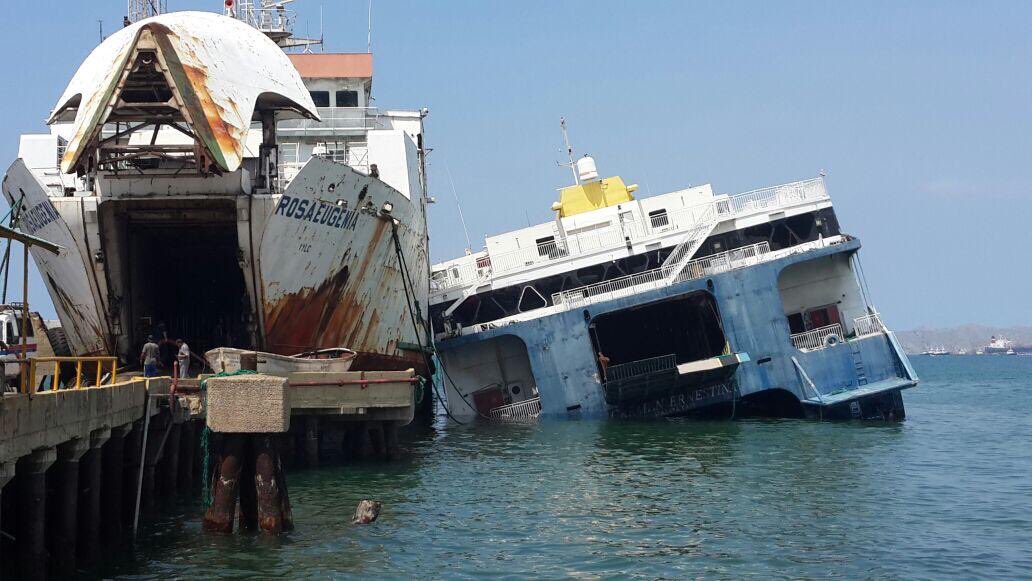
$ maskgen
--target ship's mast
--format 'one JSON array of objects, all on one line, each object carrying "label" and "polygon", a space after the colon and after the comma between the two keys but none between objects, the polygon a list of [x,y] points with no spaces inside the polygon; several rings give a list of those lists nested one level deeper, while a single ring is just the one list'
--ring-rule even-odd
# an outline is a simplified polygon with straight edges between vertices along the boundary
[{"label": "ship's mast", "polygon": [[128,0],[127,15],[127,20],[129,24],[167,12],[166,0]]},{"label": "ship's mast", "polygon": [[297,17],[296,12],[285,7],[295,0],[224,0],[225,14],[244,22],[264,33],[284,49],[304,47],[307,51],[311,46],[323,45],[323,38],[297,38],[292,35]]},{"label": "ship's mast", "polygon": [[569,141],[565,120],[565,117],[561,117],[560,121],[564,142],[568,155],[569,160],[568,164],[559,164],[562,165],[566,165],[571,168],[574,178],[574,183],[579,186],[580,180],[574,159],[572,147]]}]

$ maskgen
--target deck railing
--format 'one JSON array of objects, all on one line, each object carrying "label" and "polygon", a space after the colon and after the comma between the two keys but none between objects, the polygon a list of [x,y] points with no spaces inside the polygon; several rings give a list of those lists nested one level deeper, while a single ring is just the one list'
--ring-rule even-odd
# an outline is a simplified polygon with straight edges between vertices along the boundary
[{"label": "deck railing", "polygon": [[383,129],[386,125],[377,107],[317,107],[320,120],[304,119],[290,119],[277,122],[277,130],[286,135],[295,135],[299,133],[311,133],[323,135],[340,131],[362,131],[374,129]]},{"label": "deck railing", "polygon": [[605,381],[612,381],[623,380],[659,372],[672,370],[676,368],[676,355],[672,354],[665,355],[611,366],[605,371]]},{"label": "deck railing", "polygon": [[[834,345],[836,341],[841,341],[844,336],[841,324],[836,323],[807,331],[802,333],[791,335],[791,339],[794,346],[799,349],[805,351],[811,351],[825,348]],[[836,336],[837,340],[828,340],[831,336]]]},{"label": "deck railing", "polygon": [[534,398],[502,406],[492,409],[489,413],[490,419],[507,420],[525,420],[537,418],[541,412],[540,396]]},{"label": "deck railing", "polygon": [[853,329],[854,333],[857,338],[878,334],[885,331],[885,327],[880,318],[879,314],[875,312],[861,317],[855,318],[853,322]]},{"label": "deck railing", "polygon": [[431,273],[431,291],[436,292],[443,292],[455,288],[467,287],[485,282],[490,278],[491,268],[489,264],[478,268],[474,262],[466,263],[454,264]]},{"label": "deck railing", "polygon": [[537,245],[503,252],[490,253],[491,274],[502,274],[541,264],[624,247],[629,240],[636,243],[649,238],[681,231],[687,232],[708,212],[715,211],[722,221],[736,216],[808,201],[817,201],[829,198],[822,177],[809,180],[769,187],[731,196],[719,196],[688,207],[667,210],[665,221],[657,225],[647,218],[645,222],[634,220],[620,222],[614,217],[611,225],[584,232],[569,234],[563,237],[555,227],[551,233],[554,239]]},{"label": "deck railing", "polygon": [[[665,286],[667,277],[671,272],[666,268],[658,268],[640,273],[617,278],[552,294],[552,304],[568,308],[631,295]],[[759,263],[771,251],[767,242],[752,245],[723,252],[689,261],[674,282],[683,282]]]},{"label": "deck railing", "polygon": [[726,204],[722,207],[718,205],[718,209],[721,213],[736,214],[749,213],[803,202],[820,200],[829,197],[822,177],[812,179],[758,189],[729,197]]}]

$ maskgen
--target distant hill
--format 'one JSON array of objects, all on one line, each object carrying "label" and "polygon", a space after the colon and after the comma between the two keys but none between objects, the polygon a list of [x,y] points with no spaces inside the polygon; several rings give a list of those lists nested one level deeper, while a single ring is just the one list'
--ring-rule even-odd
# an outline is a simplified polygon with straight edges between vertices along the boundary
[{"label": "distant hill", "polygon": [[1032,326],[1000,327],[993,327],[982,325],[970,324],[956,327],[944,328],[920,328],[913,330],[897,331],[896,334],[907,353],[921,353],[932,347],[943,346],[952,351],[960,349],[967,349],[969,353],[974,353],[978,349],[988,344],[992,336],[1003,336],[1013,341],[1017,345],[1032,345]]}]

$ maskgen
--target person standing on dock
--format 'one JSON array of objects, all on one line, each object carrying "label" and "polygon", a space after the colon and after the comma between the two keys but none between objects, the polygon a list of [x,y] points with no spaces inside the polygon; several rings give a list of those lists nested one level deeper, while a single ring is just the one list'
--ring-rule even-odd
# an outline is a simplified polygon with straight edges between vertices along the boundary
[{"label": "person standing on dock", "polygon": [[189,377],[189,369],[191,354],[189,347],[182,338],[176,339],[176,344],[179,348],[177,356],[179,367],[179,377],[180,379]]},{"label": "person standing on dock", "polygon": [[159,347],[154,341],[153,336],[148,336],[147,341],[143,346],[141,351],[140,360],[144,367],[144,373],[145,377],[153,377],[157,376],[157,368],[159,351]]}]

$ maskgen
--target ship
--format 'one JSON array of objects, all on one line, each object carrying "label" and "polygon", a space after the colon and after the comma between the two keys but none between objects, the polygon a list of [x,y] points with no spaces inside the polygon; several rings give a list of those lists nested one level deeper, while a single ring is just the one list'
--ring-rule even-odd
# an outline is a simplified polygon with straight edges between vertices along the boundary
[{"label": "ship", "polygon": [[984,346],[980,350],[982,354],[991,355],[1028,355],[1032,354],[1032,345],[1018,345],[1013,341],[1003,336],[992,336],[988,345]]},{"label": "ship", "polygon": [[822,176],[736,194],[717,193],[710,183],[639,199],[636,186],[618,176],[602,177],[593,157],[574,158],[562,123],[574,181],[560,189],[553,220],[485,238],[485,248],[431,266],[431,318],[449,412],[459,421],[544,417],[577,418],[729,417],[760,416],[860,419],[904,419],[903,390],[917,385],[918,377],[896,337],[873,304],[859,260],[860,240],[842,230]]},{"label": "ship", "polygon": [[277,1],[224,1],[224,12],[163,12],[163,2],[131,2],[126,26],[102,41],[82,63],[49,113],[49,133],[21,135],[19,157],[6,172],[2,187],[19,229],[61,245],[59,255],[31,251],[74,355],[115,354],[132,363],[147,336],[184,338],[196,353],[223,346],[286,355],[330,349],[354,350],[351,370],[427,370],[420,336],[428,294],[424,121],[428,110],[383,110],[371,106],[372,54],[312,52],[320,40],[293,36],[296,14]]}]

